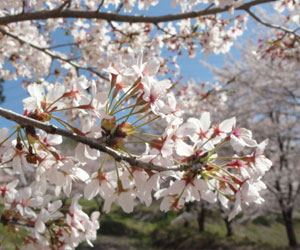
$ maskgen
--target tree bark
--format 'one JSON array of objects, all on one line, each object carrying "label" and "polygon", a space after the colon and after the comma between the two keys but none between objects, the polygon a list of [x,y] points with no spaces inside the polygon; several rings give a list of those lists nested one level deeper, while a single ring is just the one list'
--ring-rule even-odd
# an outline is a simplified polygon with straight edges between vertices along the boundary
[{"label": "tree bark", "polygon": [[205,220],[206,210],[204,202],[202,200],[201,205],[201,209],[202,210],[198,211],[198,214],[197,219],[199,228],[199,232],[204,232],[205,230]]},{"label": "tree bark", "polygon": [[[188,213],[190,213],[192,207],[192,203],[187,203],[185,206],[187,214]],[[190,220],[188,218],[184,218],[184,222],[183,226],[186,228],[189,227],[190,224]]]},{"label": "tree bark", "polygon": [[226,237],[229,237],[233,235],[232,225],[232,221],[229,221],[228,218],[229,217],[225,218],[224,219],[226,226],[227,234],[226,232]]},{"label": "tree bark", "polygon": [[282,212],[282,214],[285,225],[290,247],[297,247],[298,245],[294,229],[293,221],[292,218],[293,210],[294,209],[290,208],[286,210],[283,209]]}]

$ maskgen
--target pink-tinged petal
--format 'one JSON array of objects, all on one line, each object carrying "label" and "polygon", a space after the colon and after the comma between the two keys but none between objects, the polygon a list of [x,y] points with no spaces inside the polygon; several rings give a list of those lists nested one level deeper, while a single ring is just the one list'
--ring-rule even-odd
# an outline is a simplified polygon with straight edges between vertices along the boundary
[{"label": "pink-tinged petal", "polygon": [[203,191],[208,190],[208,186],[206,182],[204,180],[200,179],[196,179],[195,181],[194,179],[194,184],[195,186],[199,191]]},{"label": "pink-tinged petal", "polygon": [[82,207],[78,204],[79,199],[83,196],[82,195],[78,193],[73,196],[70,208],[70,211],[73,211],[78,209]]},{"label": "pink-tinged petal", "polygon": [[185,183],[187,183],[183,180],[177,180],[169,187],[168,192],[168,193],[172,195],[175,194],[180,194],[184,188],[185,187]]},{"label": "pink-tinged petal", "polygon": [[80,180],[84,182],[88,182],[87,181],[90,177],[88,173],[84,170],[82,168],[76,167],[73,173],[74,176]]},{"label": "pink-tinged petal", "polygon": [[194,135],[195,134],[197,130],[195,126],[191,123],[185,123],[179,127],[176,133],[177,137],[183,138],[188,136],[190,137]]},{"label": "pink-tinged petal", "polygon": [[97,180],[93,180],[88,184],[87,184],[84,190],[84,197],[89,200],[90,200],[96,196],[98,194],[99,190],[99,181]]},{"label": "pink-tinged petal", "polygon": [[244,128],[240,128],[239,130],[239,134],[243,137],[245,137],[252,138],[252,132],[249,130]]},{"label": "pink-tinged petal", "polygon": [[[55,84],[54,86],[53,85],[50,85],[48,89],[47,98],[47,102],[50,103],[51,103],[57,100],[59,97],[63,96],[65,90],[65,86],[61,84]],[[52,87],[50,90],[50,86],[52,86],[54,87]]]},{"label": "pink-tinged petal", "polygon": [[28,206],[33,207],[38,207],[42,206],[44,199],[41,197],[34,197],[36,198],[31,198],[28,203]]},{"label": "pink-tinged petal", "polygon": [[230,221],[231,220],[240,212],[242,211],[241,202],[241,198],[240,193],[237,193],[235,202],[234,207],[230,213],[229,216],[228,220]]},{"label": "pink-tinged petal", "polygon": [[123,192],[119,195],[118,200],[119,205],[120,205],[124,212],[129,213],[133,212],[134,207],[134,203],[133,199],[135,198],[135,195],[129,191],[130,192]]},{"label": "pink-tinged petal", "polygon": [[57,201],[52,202],[54,203],[49,203],[48,206],[48,210],[51,214],[52,213],[56,211],[62,206],[62,202],[61,200],[57,200]]},{"label": "pink-tinged petal", "polygon": [[20,195],[21,199],[27,200],[31,197],[32,191],[30,187],[27,187],[21,190],[21,194]]},{"label": "pink-tinged petal", "polygon": [[155,191],[159,190],[160,185],[159,180],[160,182],[160,176],[159,174],[155,174],[151,176],[148,181],[149,186],[151,186]]},{"label": "pink-tinged petal", "polygon": [[38,233],[42,233],[45,232],[46,228],[45,223],[44,225],[44,221],[43,223],[39,218],[35,223],[35,229]]},{"label": "pink-tinged petal", "polygon": [[114,187],[111,183],[106,181],[102,181],[101,184],[99,191],[100,195],[103,199],[107,199],[105,198],[112,196],[115,191]]},{"label": "pink-tinged petal", "polygon": [[215,203],[216,201],[216,194],[210,190],[205,190],[207,191],[201,191],[201,198],[211,203]]},{"label": "pink-tinged petal", "polygon": [[248,147],[256,147],[257,145],[257,144],[256,140],[252,139],[253,138],[243,137],[243,139],[245,143]]},{"label": "pink-tinged petal", "polygon": [[66,177],[68,178],[65,178],[65,183],[63,185],[63,189],[65,194],[69,197],[72,189],[72,179],[70,177]]},{"label": "pink-tinged petal", "polygon": [[7,184],[7,189],[13,189],[18,185],[19,181],[20,180],[16,179],[11,182]]},{"label": "pink-tinged petal", "polygon": [[166,188],[165,188],[158,190],[154,195],[154,196],[157,200],[163,197],[168,195],[168,189]]},{"label": "pink-tinged petal", "polygon": [[256,151],[256,155],[259,156],[257,155],[262,155],[264,153],[265,147],[266,147],[268,143],[268,139],[265,140],[259,144],[258,145]]},{"label": "pink-tinged petal", "polygon": [[15,156],[13,159],[12,163],[14,172],[17,174],[21,174],[23,171],[22,172],[22,167],[21,158],[19,156]]},{"label": "pink-tinged petal", "polygon": [[93,149],[88,146],[84,145],[84,156],[89,159],[92,160],[97,160],[98,157],[100,157],[100,152],[99,150]]},{"label": "pink-tinged petal", "polygon": [[48,136],[47,134],[47,142],[52,145],[58,145],[62,143],[63,142],[62,137],[63,136],[57,135],[53,135],[49,134]]},{"label": "pink-tinged petal", "polygon": [[175,144],[175,148],[177,155],[182,156],[189,156],[193,154],[194,152],[193,147],[187,144],[183,141],[179,139],[177,140],[176,140]]},{"label": "pink-tinged petal", "polygon": [[23,211],[25,216],[28,216],[32,218],[36,218],[36,214],[35,213],[32,209],[28,207],[24,207],[23,209],[25,209]]},{"label": "pink-tinged petal", "polygon": [[91,215],[91,220],[94,221],[98,221],[98,220],[100,216],[100,212],[98,211],[94,211]]},{"label": "pink-tinged petal", "polygon": [[171,155],[173,152],[174,141],[172,139],[168,138],[167,138],[163,145],[162,149],[160,151],[162,156],[165,158]]},{"label": "pink-tinged petal", "polygon": [[158,62],[154,61],[149,61],[151,62],[147,62],[142,72],[144,76],[146,75],[151,76],[155,76],[157,73],[159,69],[160,65]]},{"label": "pink-tinged petal", "polygon": [[75,150],[75,157],[80,161],[78,162],[85,163],[86,163],[85,151],[85,145],[81,143],[78,143]]},{"label": "pink-tinged petal", "polygon": [[195,201],[200,201],[200,194],[199,190],[190,184],[189,183],[189,189],[185,191],[187,192],[188,191],[189,191],[185,201],[187,202],[192,201],[190,202],[197,200]]},{"label": "pink-tinged petal", "polygon": [[44,88],[43,86],[39,84],[34,83],[30,85],[29,85],[27,89],[30,95],[36,99],[38,101],[42,101],[44,94]]},{"label": "pink-tinged petal", "polygon": [[210,113],[209,112],[205,112],[203,113],[202,114],[200,120],[201,125],[202,125],[201,127],[203,131],[207,131],[209,128],[211,124],[210,115]]},{"label": "pink-tinged petal", "polygon": [[103,209],[103,211],[107,213],[110,212],[111,204],[118,198],[117,194],[114,194],[110,196],[105,198]]},{"label": "pink-tinged petal", "polygon": [[224,121],[220,123],[219,128],[222,131],[226,133],[230,132],[231,130],[232,132],[232,128],[235,127],[236,122],[236,118],[234,117],[232,117],[232,118],[224,120]]},{"label": "pink-tinged petal", "polygon": [[171,203],[172,205],[173,198],[169,196],[166,196],[162,201],[160,205],[160,210],[164,212],[168,212],[170,209]]},{"label": "pink-tinged petal", "polygon": [[245,144],[243,140],[233,135],[231,135],[230,138],[230,142],[233,149],[237,152],[239,152],[243,150],[245,146]]},{"label": "pink-tinged petal", "polygon": [[192,117],[193,118],[189,118],[187,121],[187,124],[189,124],[189,127],[192,129],[194,129],[194,131],[197,131],[201,129],[202,127],[202,125],[199,119]]},{"label": "pink-tinged petal", "polygon": [[6,140],[9,131],[8,128],[1,128],[0,131],[0,142],[2,142],[5,138]]},{"label": "pink-tinged petal", "polygon": [[55,212],[51,214],[51,218],[56,219],[54,218],[59,218],[64,216],[64,214],[58,211],[56,212]]},{"label": "pink-tinged petal", "polygon": [[224,208],[228,209],[228,205],[229,201],[226,197],[222,195],[218,195],[218,202],[219,200],[221,204]]}]

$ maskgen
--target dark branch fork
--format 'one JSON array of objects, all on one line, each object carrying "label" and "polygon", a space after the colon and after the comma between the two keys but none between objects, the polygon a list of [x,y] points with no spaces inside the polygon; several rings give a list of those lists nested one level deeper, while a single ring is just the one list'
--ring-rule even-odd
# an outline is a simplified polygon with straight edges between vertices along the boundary
[{"label": "dark branch fork", "polygon": [[[228,6],[224,8],[215,7],[217,8],[210,8],[198,11],[187,12],[185,13],[167,15],[157,16],[142,16],[124,15],[116,13],[110,13],[95,11],[84,11],[65,9],[58,8],[53,10],[40,11],[29,13],[23,13],[15,15],[0,17],[0,25],[6,25],[12,23],[23,21],[32,20],[43,20],[53,18],[73,18],[96,19],[100,19],[108,21],[124,22],[135,23],[157,23],[173,21],[185,19],[190,18],[194,18],[208,15],[212,15],[228,11],[231,8]],[[277,1],[275,0],[256,0],[245,3],[236,9],[239,10],[245,10],[245,11],[254,6],[262,4]]]}]

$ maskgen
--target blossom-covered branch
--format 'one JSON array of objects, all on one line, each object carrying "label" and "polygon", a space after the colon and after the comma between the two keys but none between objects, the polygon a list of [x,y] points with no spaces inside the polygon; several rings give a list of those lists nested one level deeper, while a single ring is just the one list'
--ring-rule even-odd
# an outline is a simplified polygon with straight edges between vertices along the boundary
[{"label": "blossom-covered branch", "polygon": [[[76,18],[95,19],[99,19],[109,21],[123,22],[134,23],[156,23],[167,22],[185,19],[190,18],[194,18],[209,15],[213,15],[224,12],[228,11],[232,6],[226,6],[228,7],[221,8],[219,7],[184,13],[149,17],[151,16],[139,16],[125,15],[113,13],[100,12],[96,11],[85,11],[65,9],[61,10],[60,8],[47,11],[40,11],[29,13],[24,13],[13,15],[8,16],[0,17],[0,25],[5,25],[16,22],[31,20],[43,20],[53,18]],[[276,0],[255,0],[243,4],[236,8],[236,10],[246,10],[254,6],[270,2],[274,2]]]},{"label": "blossom-covered branch", "polygon": [[300,29],[298,28],[294,30],[289,29],[281,26],[272,24],[267,22],[263,20],[254,13],[249,9],[245,9],[246,12],[255,20],[259,23],[267,27],[268,27],[282,31],[286,33],[292,34],[293,35],[299,38],[300,38],[300,37],[296,32]]},{"label": "blossom-covered branch", "polygon": [[[0,28],[0,32],[3,34],[13,38],[20,42],[21,44],[24,43],[28,44],[31,47],[39,51],[40,51],[49,56],[53,59],[56,59],[66,63],[70,65],[76,69],[78,75],[79,75],[78,71],[79,69],[89,71],[94,74],[98,76],[98,77],[107,81],[108,81],[108,78],[97,71],[91,67],[87,67],[76,64],[72,58],[65,58],[58,53],[55,53],[50,50],[54,48],[43,48],[36,45],[23,39],[20,37],[9,32],[2,28]],[[54,47],[55,48],[58,46]]]},{"label": "blossom-covered branch", "polygon": [[138,167],[142,169],[159,171],[172,170],[177,171],[186,170],[189,166],[183,166],[167,168],[161,167],[151,163],[144,162],[137,160],[137,158],[133,156],[123,155],[123,154],[112,149],[105,145],[105,138],[101,138],[97,139],[85,136],[83,136],[64,130],[52,125],[46,124],[42,122],[32,119],[32,118],[20,115],[14,112],[0,107],[0,116],[1,116],[7,119],[15,122],[22,126],[28,126],[40,129],[46,132],[46,133],[60,135],[73,140],[77,142],[82,143],[92,148],[100,151],[106,153],[114,158],[117,162],[124,161],[130,164],[130,165]]}]

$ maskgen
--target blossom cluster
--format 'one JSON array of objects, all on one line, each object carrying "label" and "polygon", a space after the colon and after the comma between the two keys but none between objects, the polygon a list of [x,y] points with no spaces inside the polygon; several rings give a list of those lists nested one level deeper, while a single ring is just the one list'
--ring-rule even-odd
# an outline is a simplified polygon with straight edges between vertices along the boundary
[{"label": "blossom cluster", "polygon": [[255,52],[259,58],[263,59],[265,58],[270,60],[275,63],[280,63],[286,59],[292,63],[298,63],[300,59],[300,51],[299,47],[300,41],[300,36],[295,34],[287,34],[283,32],[278,32],[273,39],[260,39],[258,48]]},{"label": "blossom cluster", "polygon": [[[0,60],[0,77],[4,80],[22,78],[32,79],[51,74],[54,64],[56,69],[56,74],[61,74],[70,69],[83,70],[104,74],[103,69],[108,67],[112,63],[118,61],[127,64],[135,51],[143,50],[146,58],[155,58],[160,63],[159,74],[178,73],[179,69],[175,57],[166,58],[161,55],[164,48],[179,55],[187,51],[190,57],[194,57],[200,45],[204,53],[224,53],[228,52],[234,41],[242,34],[246,27],[247,16],[238,15],[225,18],[221,14],[217,15],[204,15],[193,20],[189,19],[183,19],[176,22],[165,22],[156,24],[147,23],[116,22],[99,19],[89,19],[67,20],[60,18],[47,19],[47,20],[15,22],[0,27],[0,45],[2,53]],[[123,1],[109,0],[102,1],[97,0],[81,1],[70,1],[69,5],[64,6],[62,2],[57,0],[37,1],[0,1],[0,16],[13,16],[22,13],[32,13],[39,11],[49,11],[63,6],[69,10],[80,11],[95,11],[100,7],[100,11],[109,10],[122,6],[124,13],[131,12],[136,6],[140,11],[159,4],[158,0]],[[180,4],[182,12],[191,11],[193,7],[207,3],[207,1],[172,1],[172,7]],[[243,1],[233,1],[208,1],[218,7],[224,8],[230,6],[234,8],[240,5]],[[66,32],[69,44],[52,44],[56,36],[62,29]],[[74,56],[80,49],[80,57]],[[71,50],[62,49],[67,47]],[[100,61],[99,58],[106,58]],[[10,64],[5,63],[9,60]]]},{"label": "blossom cluster", "polygon": [[206,111],[213,112],[218,110],[222,110],[225,106],[228,98],[227,91],[225,87],[218,83],[204,82],[199,83],[192,79],[184,85],[177,86],[175,95],[180,109],[185,110],[184,116],[200,116],[202,112]]},{"label": "blossom cluster", "polygon": [[[142,53],[129,64],[111,64],[106,70],[110,76],[110,86],[108,91],[94,80],[87,80],[84,76],[67,78],[61,83],[50,84],[46,80],[28,85],[29,97],[23,100],[24,108],[24,116],[48,124],[55,121],[75,135],[84,136],[102,145],[105,150],[98,150],[89,146],[89,143],[78,143],[72,155],[67,156],[58,146],[63,144],[62,136],[48,134],[29,125],[18,125],[10,135],[7,128],[0,131],[0,159],[1,169],[14,180],[1,186],[2,203],[4,207],[1,221],[13,226],[23,226],[30,233],[23,236],[24,247],[33,247],[72,249],[85,240],[89,242],[96,238],[96,231],[99,227],[98,212],[93,213],[90,217],[83,212],[78,200],[81,195],[76,193],[70,206],[65,204],[56,197],[69,197],[74,194],[74,183],[80,183],[84,186],[82,192],[85,199],[92,199],[98,196],[104,201],[104,212],[109,212],[112,204],[116,203],[127,213],[132,212],[137,201],[149,206],[154,198],[161,200],[160,207],[161,211],[179,210],[188,202],[198,201],[202,199],[212,202],[219,200],[226,207],[230,199],[235,204],[230,219],[251,203],[262,203],[263,199],[259,192],[266,187],[261,178],[272,164],[263,154],[268,141],[257,143],[252,137],[251,131],[238,127],[234,117],[212,125],[209,112],[203,112],[198,118],[190,118],[185,122],[174,94],[170,80],[158,80],[159,61],[144,61]],[[143,129],[156,120],[165,121],[167,125],[162,134],[145,133]],[[143,154],[137,155],[129,149],[132,142],[146,148]],[[113,170],[106,165],[107,154],[114,158],[116,154],[121,155],[118,160],[115,157]],[[90,171],[87,162],[93,162],[93,166],[98,166],[95,172]],[[230,145],[232,150],[223,152],[223,148]]]},{"label": "blossom cluster", "polygon": [[[252,203],[260,204],[264,201],[259,192],[267,187],[261,179],[273,163],[263,154],[268,141],[256,142],[251,131],[238,125],[235,117],[213,123],[213,112],[222,108],[228,97],[223,85],[200,84],[190,81],[186,85],[174,84],[177,80],[161,79],[171,75],[177,76],[181,71],[176,59],[186,52],[193,58],[200,46],[205,54],[227,53],[234,42],[245,31],[248,16],[234,12],[238,7],[253,16],[249,4],[260,1],[246,2],[239,0],[172,0],[171,6],[181,10],[181,14],[198,13],[195,9],[203,9],[203,14],[193,18],[183,18],[176,21],[142,21],[150,17],[130,15],[126,18],[141,18],[137,21],[112,21],[111,16],[123,17],[134,10],[143,11],[160,4],[158,0],[74,0],[70,1],[52,0],[27,0],[21,1],[1,0],[0,8],[0,80],[22,79],[29,94],[23,101],[25,123],[15,118],[17,124],[11,131],[6,128],[0,129],[0,170],[5,179],[0,187],[0,223],[19,236],[23,249],[73,249],[86,240],[91,246],[99,228],[99,212],[85,213],[80,204],[81,199],[95,199],[103,201],[103,212],[109,212],[113,204],[117,204],[127,213],[134,211],[135,205],[141,203],[150,206],[154,199],[159,200],[161,211],[180,210],[185,203],[203,200],[210,202],[219,201],[225,208],[233,201],[230,219]],[[299,37],[296,30],[281,29],[274,40],[261,40],[257,58],[286,58],[299,60]],[[299,0],[277,0],[274,5],[276,11],[287,14],[286,22],[299,25]],[[65,153],[63,135],[74,140],[74,150]],[[70,13],[92,14],[92,18],[70,18]],[[57,37],[64,35],[68,43],[54,43]],[[41,20],[32,19],[26,17],[43,13]],[[65,133],[60,133],[52,124],[59,124]],[[51,129],[37,129],[41,123]],[[172,55],[167,58],[161,55],[166,51]],[[54,14],[62,17],[50,18]]]}]

